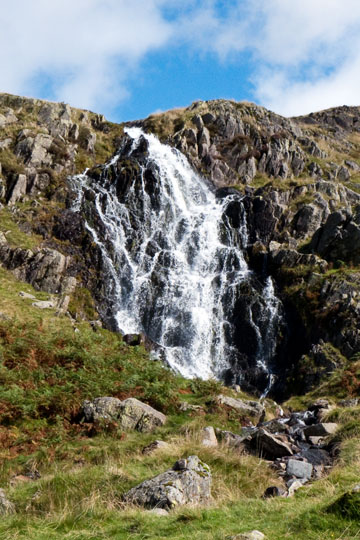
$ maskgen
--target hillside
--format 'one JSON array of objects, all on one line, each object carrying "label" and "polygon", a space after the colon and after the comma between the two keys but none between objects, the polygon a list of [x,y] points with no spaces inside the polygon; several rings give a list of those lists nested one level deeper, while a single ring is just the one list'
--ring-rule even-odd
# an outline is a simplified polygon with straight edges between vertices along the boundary
[{"label": "hillside", "polygon": [[[219,100],[203,102],[122,125],[110,123],[103,116],[56,103],[0,94],[0,257],[1,268],[0,343],[1,350],[0,433],[2,459],[0,509],[5,515],[0,526],[0,538],[67,538],[78,539],[123,538],[241,538],[240,533],[258,529],[270,539],[295,538],[357,538],[359,513],[358,491],[351,491],[359,481],[360,266],[360,107],[341,107],[288,120],[253,104]],[[240,246],[250,278],[241,283],[234,305],[232,341],[237,352],[222,382],[182,378],[152,356],[159,346],[152,333],[157,318],[145,313],[142,333],[121,336],[114,312],[116,291],[102,247],[112,257],[113,246],[94,206],[98,193],[89,186],[112,186],[121,202],[132,190],[135,206],[129,209],[132,236],[128,238],[129,252],[142,243],[141,230],[146,218],[136,216],[133,209],[142,208],[145,195],[156,206],[160,198],[156,167],[149,161],[150,143],[143,137],[136,148],[126,129],[137,126],[184,153],[193,168],[201,174],[217,201],[230,200],[224,207],[224,229],[235,235],[245,227],[247,237]],[[178,460],[195,454],[210,467],[213,480],[211,500],[197,507],[179,507],[163,517],[124,503],[125,492],[170,467]],[[168,416],[166,424],[152,431],[126,428],[116,415],[84,420],[84,401],[106,396],[124,400],[135,397]],[[261,498],[270,485],[287,490],[286,461],[262,442],[260,429],[271,432],[299,461],[313,464],[311,480],[291,497]],[[280,307],[266,374],[252,352],[258,343],[254,325],[266,334],[264,283],[271,277]],[[307,421],[307,426],[337,423],[337,430],[313,441],[271,422],[279,416],[279,401],[288,420],[301,434]],[[152,276],[155,298],[169,276],[161,270]],[[202,443],[206,426],[218,428],[216,446]],[[82,201],[76,206],[80,190],[71,178],[87,169]],[[169,443],[155,452],[142,452],[156,438]],[[245,402],[247,409],[241,411],[219,395]],[[304,423],[290,413],[309,409]],[[126,263],[114,256],[114,267],[120,271]],[[311,449],[317,454],[314,462],[303,453]],[[271,393],[259,400],[267,386]]]}]

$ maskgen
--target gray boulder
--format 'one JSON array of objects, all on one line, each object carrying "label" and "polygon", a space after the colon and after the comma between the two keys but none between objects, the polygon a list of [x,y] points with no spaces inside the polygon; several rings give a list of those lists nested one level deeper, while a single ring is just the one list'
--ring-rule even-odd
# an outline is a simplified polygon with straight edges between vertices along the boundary
[{"label": "gray boulder", "polygon": [[259,417],[263,414],[265,410],[263,406],[259,403],[255,401],[247,400],[242,400],[234,398],[220,394],[220,395],[215,398],[217,404],[224,405],[237,411],[238,412],[251,417]]},{"label": "gray boulder", "polygon": [[196,456],[191,456],[186,459],[181,459],[174,464],[173,468],[149,480],[147,480],[128,491],[124,496],[124,501],[133,504],[147,508],[158,508],[171,509],[175,507],[190,504],[195,505],[208,502],[211,495],[211,473],[209,467]]},{"label": "gray boulder", "polygon": [[324,436],[331,435],[335,433],[338,427],[338,424],[334,423],[318,423],[320,424],[316,424],[306,427],[304,431],[306,437],[315,436]]},{"label": "gray boulder", "polygon": [[209,427],[205,427],[202,431],[201,443],[203,446],[210,447],[214,447],[218,446],[218,442],[216,436],[214,428],[211,426],[207,426]]},{"label": "gray boulder", "polygon": [[289,459],[287,463],[286,472],[289,476],[294,476],[298,478],[303,478],[310,479],[312,474],[313,467],[310,463],[293,459]]},{"label": "gray boulder", "polygon": [[84,401],[82,408],[82,412],[84,421],[89,423],[96,422],[101,420],[117,422],[120,428],[126,430],[136,430],[142,432],[150,432],[165,424],[166,420],[166,416],[148,405],[134,398],[129,398],[123,401],[112,397],[102,397],[89,401]]}]

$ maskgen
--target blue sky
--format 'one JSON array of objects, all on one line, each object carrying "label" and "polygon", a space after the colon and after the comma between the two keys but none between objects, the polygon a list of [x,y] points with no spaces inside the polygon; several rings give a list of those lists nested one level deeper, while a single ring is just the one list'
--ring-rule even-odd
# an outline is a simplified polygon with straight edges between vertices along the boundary
[{"label": "blue sky", "polygon": [[0,27],[0,91],[59,101],[103,113],[110,119],[117,121],[141,118],[153,112],[187,105],[198,99],[224,98],[254,101],[286,116],[302,114],[337,105],[360,105],[360,0],[131,0],[1,0]]}]

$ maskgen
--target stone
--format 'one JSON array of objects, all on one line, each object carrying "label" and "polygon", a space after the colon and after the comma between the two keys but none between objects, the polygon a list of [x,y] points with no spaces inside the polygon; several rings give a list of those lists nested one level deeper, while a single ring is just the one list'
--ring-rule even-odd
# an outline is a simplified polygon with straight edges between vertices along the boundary
[{"label": "stone", "polygon": [[23,291],[20,291],[19,296],[24,298],[27,299],[36,300],[36,297],[33,295]]},{"label": "stone", "polygon": [[135,429],[141,432],[150,432],[165,424],[166,420],[166,416],[145,403],[143,403],[135,398],[129,398],[122,402],[120,415],[119,419],[120,427],[126,430],[129,429]]},{"label": "stone", "polygon": [[131,346],[137,346],[141,344],[141,334],[127,334],[123,336],[123,341],[127,344]]},{"label": "stone", "polygon": [[294,455],[289,443],[284,440],[280,438],[281,436],[273,435],[263,428],[256,431],[251,440],[251,447],[258,455],[263,457],[266,459],[270,459],[272,460],[279,457],[289,456]]},{"label": "stone", "polygon": [[263,498],[282,497],[286,497],[287,496],[287,492],[284,488],[276,486],[269,486],[265,491],[263,495]]},{"label": "stone", "polygon": [[294,482],[293,480],[288,490],[288,497],[292,497],[295,493],[296,491],[302,487],[303,487],[303,483],[299,480],[295,480]]},{"label": "stone", "polygon": [[2,489],[0,489],[0,515],[6,515],[11,514],[15,512],[15,508],[14,504],[7,499],[5,491]]},{"label": "stone", "polygon": [[253,531],[246,532],[239,534],[230,537],[231,540],[263,540],[266,538],[264,534],[257,530],[253,530]]},{"label": "stone", "polygon": [[26,175],[22,174],[18,174],[16,179],[12,186],[11,186],[9,194],[7,198],[7,203],[8,205],[12,205],[19,201],[24,197],[26,193],[27,181]]},{"label": "stone", "polygon": [[305,478],[310,479],[312,474],[313,467],[310,463],[293,459],[290,459],[287,461],[286,472],[289,476],[294,476],[298,478]]},{"label": "stone", "polygon": [[153,478],[145,481],[131,489],[124,496],[124,502],[133,504],[147,508],[160,508],[168,510],[176,507],[190,504],[195,505],[209,502],[211,494],[211,473],[209,467],[196,456],[190,456],[186,459],[175,463],[172,469],[160,474]]},{"label": "stone", "polygon": [[252,417],[260,417],[264,413],[265,409],[261,404],[255,401],[246,400],[241,400],[237,398],[234,398],[220,394],[215,398],[215,402],[221,405],[224,405],[233,409],[242,414]]},{"label": "stone", "polygon": [[192,411],[200,413],[204,413],[205,411],[203,407],[199,405],[189,404],[191,403],[185,402],[181,402],[179,406],[179,411],[183,412]]},{"label": "stone", "polygon": [[32,306],[37,308],[40,309],[51,309],[55,307],[55,306],[54,302],[50,301],[38,301],[32,303]]},{"label": "stone", "polygon": [[350,174],[348,168],[344,166],[340,166],[338,170],[337,171],[337,179],[341,181],[348,181],[350,178]]},{"label": "stone", "polygon": [[162,516],[168,516],[169,514],[169,513],[166,509],[162,508],[154,508],[150,510],[147,511],[150,513],[161,517]]},{"label": "stone", "polygon": [[324,436],[331,435],[335,433],[338,427],[338,424],[334,423],[319,423],[307,427],[304,429],[304,433],[306,437],[313,436]]},{"label": "stone", "polygon": [[142,453],[146,455],[152,454],[158,450],[165,449],[165,450],[169,448],[169,444],[163,441],[159,440],[156,440],[143,448]]},{"label": "stone", "polygon": [[212,426],[208,426],[203,429],[201,437],[201,443],[203,446],[210,447],[214,447],[218,446],[218,442],[216,436],[214,428]]},{"label": "stone", "polygon": [[310,448],[301,451],[301,456],[307,460],[311,464],[314,466],[319,465],[329,466],[333,463],[330,454],[325,449],[321,448]]},{"label": "stone", "polygon": [[129,398],[123,401],[113,397],[101,397],[90,401],[84,401],[82,407],[82,414],[85,422],[91,423],[101,420],[116,422],[121,429],[128,430],[136,430],[142,432],[150,432],[165,424],[166,420],[166,416],[160,412],[154,409],[150,406],[134,398]]},{"label": "stone", "polygon": [[309,436],[308,438],[308,442],[313,445],[317,446],[318,445],[324,440],[323,437],[319,436]]}]

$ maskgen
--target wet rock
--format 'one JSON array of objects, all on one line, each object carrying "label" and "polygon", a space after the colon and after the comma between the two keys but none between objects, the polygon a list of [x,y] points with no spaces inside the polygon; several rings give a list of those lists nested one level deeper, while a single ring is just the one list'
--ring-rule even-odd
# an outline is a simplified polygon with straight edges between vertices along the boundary
[{"label": "wet rock", "polygon": [[127,334],[123,336],[123,341],[127,344],[131,346],[137,346],[141,344],[141,334]]},{"label": "wet rock", "polygon": [[211,426],[207,426],[209,427],[205,427],[202,431],[201,438],[201,443],[203,446],[210,447],[214,447],[218,446],[218,442],[216,436],[214,428]]},{"label": "wet rock", "polygon": [[310,479],[312,474],[313,466],[309,463],[303,461],[292,459],[287,460],[286,473],[290,476],[294,476],[298,478],[303,478]]},{"label": "wet rock", "polygon": [[273,435],[267,431],[263,428],[256,431],[251,440],[251,447],[258,455],[262,456],[266,459],[274,459],[280,457],[293,455],[293,452],[291,448],[289,443],[280,436]]},{"label": "wet rock", "polygon": [[6,515],[11,514],[15,512],[15,508],[14,504],[7,499],[5,491],[2,489],[0,489],[0,515]]},{"label": "wet rock", "polygon": [[146,455],[152,454],[158,450],[162,450],[167,449],[169,448],[169,444],[163,441],[159,440],[156,440],[143,448],[142,453]]},{"label": "wet rock", "polygon": [[171,509],[175,507],[189,504],[194,505],[205,503],[209,501],[211,494],[211,473],[209,467],[196,456],[190,456],[185,460],[181,460],[181,463],[176,462],[173,468],[149,480],[147,480],[128,491],[124,496],[124,501],[133,504],[147,508],[156,508]]},{"label": "wet rock", "polygon": [[317,448],[310,448],[301,452],[301,456],[305,458],[308,462],[314,466],[322,465],[326,466],[330,466],[332,464],[332,460],[329,453],[325,449]]},{"label": "wet rock", "polygon": [[136,430],[142,432],[150,432],[165,424],[166,420],[166,416],[148,405],[134,398],[129,398],[123,401],[112,397],[95,398],[92,402],[86,400],[82,406],[82,412],[85,422],[95,422],[100,420],[115,421],[119,427],[125,430]]},{"label": "wet rock", "polygon": [[334,423],[318,423],[320,424],[316,424],[306,427],[304,431],[306,437],[315,436],[324,436],[331,435],[335,433],[338,427],[338,424]]}]

